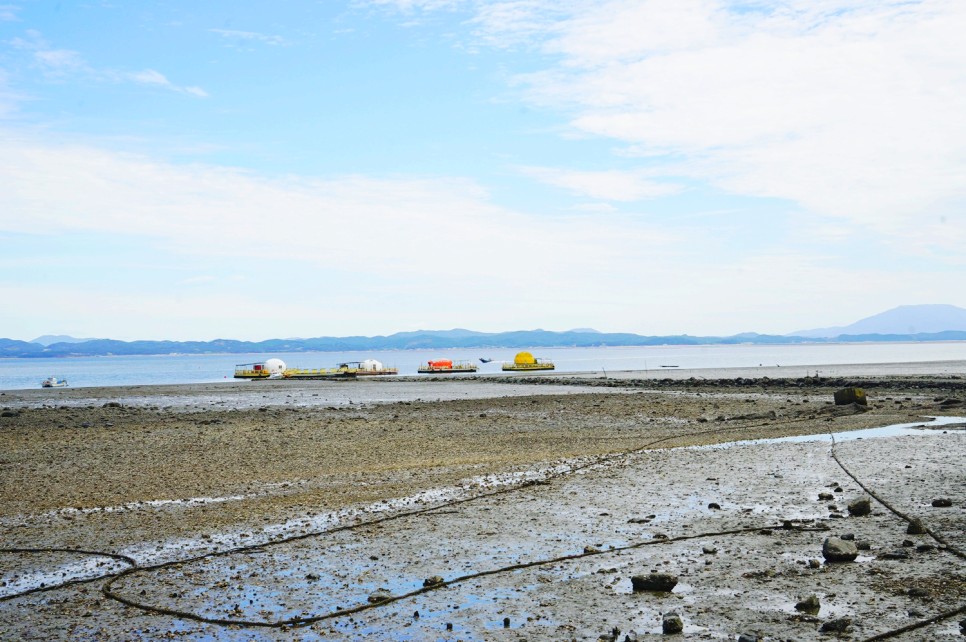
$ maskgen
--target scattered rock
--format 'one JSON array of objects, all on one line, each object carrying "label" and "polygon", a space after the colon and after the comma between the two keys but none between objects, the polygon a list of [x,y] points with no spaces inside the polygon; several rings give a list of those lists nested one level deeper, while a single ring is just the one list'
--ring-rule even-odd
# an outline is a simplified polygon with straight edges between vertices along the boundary
[{"label": "scattered rock", "polygon": [[818,494],[818,500],[821,501],[830,501],[834,500],[834,496],[830,493],[824,492]]},{"label": "scattered rock", "polygon": [[847,541],[837,537],[830,537],[825,539],[822,552],[825,559],[830,562],[850,562],[855,560],[858,555],[858,550],[854,542]]},{"label": "scattered rock", "polygon": [[683,632],[684,624],[682,618],[675,612],[664,614],[662,621],[662,630],[664,634],[675,634]]},{"label": "scattered rock", "polygon": [[743,633],[738,635],[737,642],[759,642],[763,639],[756,634]]},{"label": "scattered rock", "polygon": [[914,587],[909,589],[907,593],[911,597],[917,597],[921,598],[930,596],[930,592],[926,589],[921,587]]},{"label": "scattered rock", "polygon": [[808,562],[808,567],[811,569],[817,569],[821,567],[821,563],[820,560],[816,559],[810,559]]},{"label": "scattered rock", "polygon": [[112,402],[108,402],[104,403],[102,407],[107,408],[118,408],[122,407],[122,403],[115,401],[110,401]]},{"label": "scattered rock", "polygon": [[633,590],[636,592],[648,591],[661,592],[671,592],[678,582],[678,577],[674,575],[666,573],[651,573],[647,575],[636,575],[631,578]]},{"label": "scattered rock", "polygon": [[952,507],[952,500],[949,498],[937,498],[932,501],[932,507]]},{"label": "scattered rock", "polygon": [[877,556],[882,559],[895,560],[906,560],[910,558],[909,552],[899,549],[887,552]]},{"label": "scattered rock", "polygon": [[920,534],[926,534],[926,528],[918,518],[914,518],[908,525],[906,533],[915,535]]},{"label": "scattered rock", "polygon": [[863,406],[867,406],[867,400],[865,392],[862,388],[853,387],[849,387],[835,391],[833,395],[836,406],[841,406],[853,404],[857,404]]},{"label": "scattered rock", "polygon": [[424,579],[423,584],[424,587],[436,586],[441,584],[444,582],[444,578],[435,574],[434,576]]},{"label": "scattered rock", "polygon": [[848,503],[848,511],[851,516],[866,516],[871,514],[871,502],[869,498],[861,498]]},{"label": "scattered rock", "polygon": [[710,502],[708,505],[708,509],[715,510],[721,510],[721,507],[718,503],[714,502]]},{"label": "scattered rock", "polygon": [[820,609],[820,600],[816,595],[812,594],[803,600],[799,601],[795,606],[796,610],[813,614],[817,614]]},{"label": "scattered rock", "polygon": [[717,554],[717,548],[712,546],[703,546],[701,551],[705,554],[712,555]]},{"label": "scattered rock", "polygon": [[852,622],[851,618],[845,617],[844,617],[833,620],[826,621],[819,630],[824,633],[842,633],[847,631],[851,626]]},{"label": "scattered rock", "polygon": [[378,588],[368,596],[368,602],[374,604],[385,602],[393,598],[393,594],[386,588]]},{"label": "scattered rock", "polygon": [[305,576],[306,581],[307,580],[312,581],[316,581],[321,579],[320,575],[314,573],[310,573]]},{"label": "scattered rock", "polygon": [[600,553],[601,549],[595,546],[589,545],[588,545],[584,547],[583,552],[585,554],[589,554]]}]

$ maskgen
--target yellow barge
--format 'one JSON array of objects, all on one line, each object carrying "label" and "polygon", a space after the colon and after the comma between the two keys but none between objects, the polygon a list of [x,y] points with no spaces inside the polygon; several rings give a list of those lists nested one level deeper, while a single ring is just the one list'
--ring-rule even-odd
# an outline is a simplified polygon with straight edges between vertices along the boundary
[{"label": "yellow barge", "polygon": [[555,365],[551,360],[542,358],[535,358],[531,353],[523,351],[517,354],[512,363],[508,362],[504,362],[502,366],[502,371],[528,371],[555,370]]}]

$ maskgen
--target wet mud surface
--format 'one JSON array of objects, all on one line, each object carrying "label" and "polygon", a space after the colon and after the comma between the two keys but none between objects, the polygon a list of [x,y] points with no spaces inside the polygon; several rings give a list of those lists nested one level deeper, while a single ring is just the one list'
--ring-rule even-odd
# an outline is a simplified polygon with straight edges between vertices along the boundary
[{"label": "wet mud surface", "polygon": [[[618,388],[553,383],[443,382],[434,397],[430,380],[333,389],[319,386],[239,388],[237,394],[187,387],[72,391],[60,399],[28,391],[0,395],[0,491],[0,627],[5,639],[135,640],[174,639],[251,640],[631,640],[662,635],[662,618],[675,611],[685,627],[667,639],[764,640],[851,639],[960,640],[966,597],[966,523],[966,433],[960,379],[877,379],[867,409],[831,405],[831,387],[788,382],[669,384],[625,382]],[[822,543],[832,536],[859,545],[854,562],[825,561]],[[633,591],[632,576],[666,573],[678,579],[671,592]],[[849,504],[870,497],[870,514],[852,515]],[[810,595],[818,599],[819,609],[795,609]],[[852,432],[906,423],[900,431]],[[910,532],[910,518],[920,519],[923,533]],[[812,441],[778,439],[813,434]]]}]

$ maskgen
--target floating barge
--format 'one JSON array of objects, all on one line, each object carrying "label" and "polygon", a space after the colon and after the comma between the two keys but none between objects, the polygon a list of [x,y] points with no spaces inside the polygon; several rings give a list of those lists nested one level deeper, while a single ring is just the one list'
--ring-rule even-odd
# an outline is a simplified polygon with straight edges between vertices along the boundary
[{"label": "floating barge", "polygon": [[271,379],[343,379],[354,378],[358,376],[369,376],[392,375],[398,374],[398,369],[386,367],[380,362],[372,359],[359,362],[344,362],[333,368],[304,369],[300,368],[288,368],[284,362],[279,359],[269,359],[264,362],[245,364],[240,364],[235,366],[234,378],[254,380]]},{"label": "floating barge", "polygon": [[419,366],[417,370],[418,373],[429,374],[468,373],[477,372],[478,366],[468,361],[454,361],[447,359],[441,359],[439,360],[431,360],[426,363]]},{"label": "floating barge", "polygon": [[284,372],[286,368],[285,363],[279,359],[272,358],[263,362],[259,362],[246,364],[236,364],[233,378],[257,380],[257,379],[282,378]]},{"label": "floating barge", "polygon": [[520,352],[515,357],[513,362],[504,362],[502,366],[502,371],[530,371],[555,370],[555,365],[551,360],[542,358],[537,358],[528,352]]}]

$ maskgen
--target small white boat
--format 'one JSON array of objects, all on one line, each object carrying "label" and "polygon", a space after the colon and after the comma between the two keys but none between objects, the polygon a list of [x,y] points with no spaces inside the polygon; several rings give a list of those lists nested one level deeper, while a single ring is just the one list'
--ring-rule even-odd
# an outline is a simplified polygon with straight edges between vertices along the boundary
[{"label": "small white boat", "polygon": [[43,388],[66,387],[69,385],[66,379],[58,379],[54,376],[52,376],[42,382],[41,385]]}]

